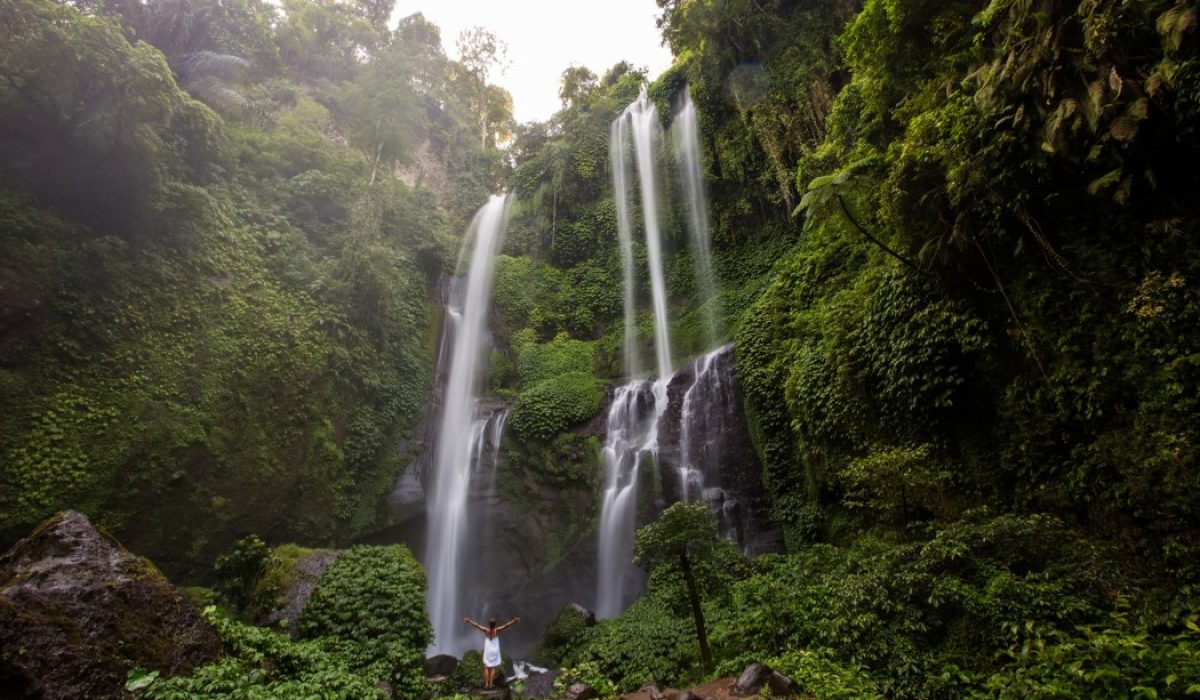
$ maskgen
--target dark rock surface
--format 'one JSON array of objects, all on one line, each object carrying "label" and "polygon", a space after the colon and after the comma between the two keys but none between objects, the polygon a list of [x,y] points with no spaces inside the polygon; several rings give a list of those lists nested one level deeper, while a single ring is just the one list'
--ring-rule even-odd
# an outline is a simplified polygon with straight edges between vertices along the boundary
[{"label": "dark rock surface", "polygon": [[551,670],[541,673],[531,673],[525,682],[523,696],[530,698],[546,698],[551,697],[554,693],[554,682],[558,677],[560,673],[556,670]]},{"label": "dark rock surface", "polygon": [[731,690],[733,695],[743,697],[751,696],[759,692],[763,686],[767,685],[773,673],[772,669],[760,663],[752,663],[745,668],[733,685]]},{"label": "dark rock surface", "polygon": [[427,677],[441,677],[450,676],[457,669],[459,662],[455,656],[447,654],[437,654],[426,659],[425,666],[425,672]]},{"label": "dark rock surface", "polygon": [[300,559],[296,564],[295,575],[288,587],[285,596],[287,602],[285,607],[276,611],[267,621],[273,625],[281,620],[286,620],[286,627],[293,639],[298,636],[300,616],[323,574],[341,555],[341,551],[319,551]]},{"label": "dark rock surface", "polygon": [[213,629],[149,561],[128,552],[114,538],[96,529],[86,516],[71,510],[52,517],[0,558],[0,684],[4,697],[72,700],[121,697],[129,670],[135,667],[158,670],[168,675],[187,672],[220,656],[220,642]]},{"label": "dark rock surface", "polygon": [[597,697],[595,690],[586,684],[582,683],[577,683],[570,685],[567,689],[567,700],[591,700]]},{"label": "dark rock surface", "polygon": [[[735,539],[743,551],[753,554],[782,550],[781,534],[769,521],[770,502],[762,481],[762,469],[744,413],[742,391],[735,364],[735,351],[731,344],[705,355],[676,371],[667,387],[668,405],[659,424],[659,462],[662,487],[661,507],[684,499],[679,470],[686,449],[689,463],[703,482],[703,489],[692,483],[688,501],[705,501],[716,514],[723,533]],[[685,409],[691,412],[690,423],[686,432],[683,423]],[[691,405],[685,407],[687,394],[695,386]]]},{"label": "dark rock surface", "polygon": [[768,685],[775,696],[788,696],[798,694],[800,689],[798,683],[792,679],[784,675],[773,671],[768,681]]}]

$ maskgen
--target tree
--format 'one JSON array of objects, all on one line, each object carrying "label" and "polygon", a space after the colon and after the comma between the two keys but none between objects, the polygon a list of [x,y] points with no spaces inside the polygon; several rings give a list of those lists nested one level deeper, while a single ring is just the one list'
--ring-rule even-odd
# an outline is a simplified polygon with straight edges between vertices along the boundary
[{"label": "tree", "polygon": [[598,86],[597,75],[585,66],[569,66],[562,74],[560,81],[559,96],[565,110],[575,104]]},{"label": "tree", "polygon": [[665,510],[658,521],[642,528],[637,532],[635,547],[635,563],[652,569],[664,565],[678,564],[684,578],[704,667],[709,670],[712,665],[712,657],[708,642],[699,590],[693,570],[693,560],[706,558],[716,549],[720,542],[714,517],[703,504],[691,505],[679,502]]},{"label": "tree", "polygon": [[472,84],[472,108],[477,118],[480,130],[480,145],[486,148],[491,125],[496,115],[496,106],[502,102],[488,86],[487,81],[494,69],[503,73],[507,66],[507,44],[492,32],[480,27],[473,27],[459,33],[455,45],[459,55],[459,62]]}]

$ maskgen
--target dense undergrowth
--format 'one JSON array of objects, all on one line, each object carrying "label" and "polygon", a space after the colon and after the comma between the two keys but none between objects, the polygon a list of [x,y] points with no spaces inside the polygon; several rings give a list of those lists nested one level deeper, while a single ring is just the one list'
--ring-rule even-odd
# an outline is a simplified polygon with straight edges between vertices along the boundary
[{"label": "dense undergrowth", "polygon": [[170,571],[199,575],[238,536],[254,531],[271,540],[326,545],[349,542],[378,523],[380,503],[404,458],[393,447],[421,415],[430,386],[435,326],[429,292],[453,255],[454,234],[494,184],[500,165],[494,136],[508,128],[503,94],[492,93],[481,143],[477,99],[486,71],[445,58],[436,29],[419,15],[401,20],[395,31],[370,6],[302,0],[280,8],[264,2],[58,3],[47,0],[5,0],[0,17],[8,37],[0,53],[6,80],[0,84],[0,309],[0,540],[11,541],[48,514],[66,508],[82,509]]},{"label": "dense undergrowth", "polygon": [[[131,672],[128,687],[138,697],[171,700],[199,698],[264,698],[309,697],[359,699],[387,697],[380,684],[390,688],[396,697],[419,697],[427,690],[424,675],[425,650],[433,635],[425,607],[425,573],[407,549],[399,546],[379,547],[358,546],[341,554],[314,590],[301,619],[298,641],[287,636],[286,631],[257,627],[230,615],[253,613],[248,599],[223,611],[212,605],[204,610],[220,637],[226,656],[183,677],[160,678],[156,672]],[[227,566],[223,580],[258,583],[265,571],[231,572]],[[255,557],[253,542],[240,542],[241,561],[253,561],[272,556],[269,551]]]}]

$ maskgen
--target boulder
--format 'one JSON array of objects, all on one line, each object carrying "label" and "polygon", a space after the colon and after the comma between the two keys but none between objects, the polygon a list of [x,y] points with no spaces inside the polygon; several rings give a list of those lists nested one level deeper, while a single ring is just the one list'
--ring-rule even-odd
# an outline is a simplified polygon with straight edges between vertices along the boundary
[{"label": "boulder", "polygon": [[455,656],[447,654],[438,654],[433,656],[428,657],[425,662],[425,673],[427,677],[447,677],[454,673],[458,666],[459,662]]},{"label": "boulder", "polygon": [[567,700],[591,700],[597,697],[596,691],[585,683],[573,683],[567,689]]},{"label": "boulder", "polygon": [[774,670],[767,681],[773,695],[782,697],[798,695],[800,689],[798,683],[792,679]]},{"label": "boulder", "polygon": [[505,688],[495,688],[491,689],[479,689],[471,693],[477,697],[484,698],[488,700],[510,700],[511,696],[511,692]]},{"label": "boulder", "polygon": [[758,693],[769,681],[773,672],[769,667],[760,663],[752,663],[745,668],[731,688],[731,692],[734,696],[747,697]]},{"label": "boulder", "polygon": [[680,693],[673,698],[673,700],[702,700],[699,696],[694,693],[690,691],[685,691]]},{"label": "boulder", "polygon": [[559,671],[555,670],[548,670],[550,671],[535,673],[530,673],[525,682],[523,695],[528,698],[546,698],[551,697],[554,693],[554,681],[559,677]]},{"label": "boulder", "polygon": [[642,686],[638,692],[646,694],[651,700],[666,700],[663,689],[659,684],[652,682]]},{"label": "boulder", "polygon": [[286,619],[287,630],[294,639],[299,637],[299,620],[312,594],[324,573],[341,555],[341,551],[321,550],[303,557],[295,564],[295,574],[291,581],[285,594],[286,605],[269,618],[268,622],[272,624]]},{"label": "boulder", "polygon": [[222,647],[215,631],[149,561],[125,550],[113,537],[95,528],[85,515],[68,510],[49,519],[0,558],[0,684],[15,697],[60,699],[122,697],[129,669],[157,670],[166,675],[182,674],[219,657]]}]

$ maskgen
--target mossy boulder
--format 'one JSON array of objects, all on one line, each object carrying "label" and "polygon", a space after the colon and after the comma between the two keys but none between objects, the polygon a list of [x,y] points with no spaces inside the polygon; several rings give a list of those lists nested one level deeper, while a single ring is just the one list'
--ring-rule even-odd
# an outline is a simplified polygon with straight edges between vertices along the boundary
[{"label": "mossy boulder", "polygon": [[14,697],[60,699],[122,697],[128,672],[135,668],[158,670],[165,675],[184,673],[218,658],[221,644],[213,628],[202,618],[188,598],[175,589],[151,562],[124,549],[114,538],[93,526],[86,516],[70,510],[49,519],[0,558],[0,685]]}]

